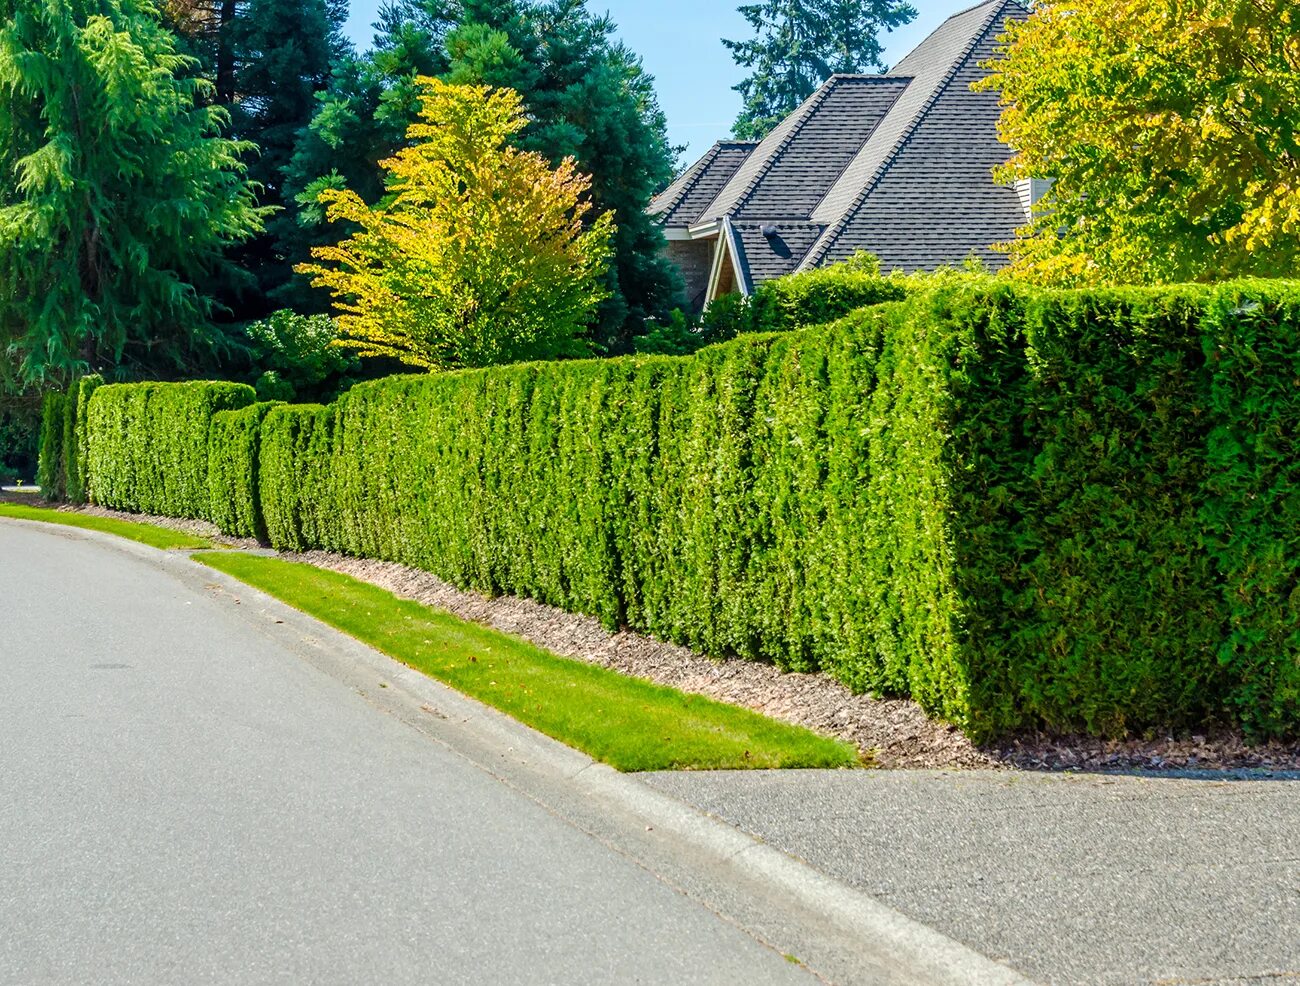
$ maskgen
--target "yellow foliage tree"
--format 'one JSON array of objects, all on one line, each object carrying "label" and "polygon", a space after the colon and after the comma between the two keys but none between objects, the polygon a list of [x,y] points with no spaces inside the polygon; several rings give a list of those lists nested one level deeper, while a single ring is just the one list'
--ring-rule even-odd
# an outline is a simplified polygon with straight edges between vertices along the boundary
[{"label": "yellow foliage tree", "polygon": [[1031,177],[1055,180],[1040,216],[1009,246],[1015,272],[1039,281],[1062,283],[1113,282],[1153,283],[1247,275],[1293,275],[1300,267],[1300,11],[1291,0],[1039,0],[1032,18],[1012,26],[983,86],[1001,91],[1003,106],[1001,137],[1017,151],[999,177],[1009,181]]},{"label": "yellow foliage tree", "polygon": [[350,190],[325,190],[320,197],[330,219],[353,223],[359,230],[338,245],[313,249],[317,263],[300,265],[299,271],[313,276],[312,285],[330,289],[339,313],[340,345],[434,370],[580,355],[589,351],[581,336],[607,292],[606,273],[614,228],[611,212],[587,224],[589,178],[577,172],[571,158],[552,169],[542,156],[510,147],[507,140],[527,125],[521,98],[514,90],[452,85],[428,77],[417,80],[422,88],[420,120],[408,129],[409,146],[385,162],[387,197],[372,209]]}]

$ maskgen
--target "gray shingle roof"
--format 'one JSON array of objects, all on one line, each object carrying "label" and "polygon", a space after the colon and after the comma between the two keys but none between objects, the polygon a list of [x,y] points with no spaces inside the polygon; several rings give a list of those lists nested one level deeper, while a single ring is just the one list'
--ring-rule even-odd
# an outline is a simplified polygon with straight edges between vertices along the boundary
[{"label": "gray shingle roof", "polygon": [[[731,155],[723,166],[717,146],[651,206],[678,226],[725,218],[731,222],[750,283],[846,258],[862,248],[877,253],[886,269],[917,270],[958,262],[975,252],[994,265],[1002,260],[987,248],[1010,237],[1026,218],[1015,189],[994,184],[991,171],[1010,154],[995,133],[999,110],[996,93],[971,93],[970,83],[985,74],[978,64],[994,56],[995,41],[1009,19],[1029,16],[1021,0],[987,0],[950,17],[886,76],[835,76],[759,144]],[[777,226],[777,235],[769,239],[761,234],[763,225]],[[702,201],[715,188],[711,202]]]},{"label": "gray shingle roof", "polygon": [[804,265],[842,261],[861,248],[877,254],[885,270],[900,269],[908,272],[959,263],[973,253],[995,268],[1004,264],[1006,257],[989,249],[992,244],[1010,239],[1016,228],[1026,223],[1025,210],[1014,187],[995,184],[990,172],[1008,158],[1008,148],[997,138],[998,96],[995,92],[972,92],[969,85],[986,74],[978,65],[993,57],[999,27],[983,33],[880,175],[839,224],[822,236],[820,256],[807,256]]},{"label": "gray shingle roof", "polygon": [[806,221],[909,84],[909,79],[887,76],[835,76],[820,90],[822,97],[800,120],[796,133],[765,163],[765,168],[743,198],[732,209],[733,218],[771,221],[796,219]]},{"label": "gray shingle roof", "polygon": [[[969,211],[1003,196],[988,194],[994,187],[990,170],[1008,157],[1008,150],[995,137],[999,110],[995,93],[971,93],[969,83],[984,74],[977,63],[993,55],[993,44],[1009,19],[1028,17],[1028,11],[1016,0],[989,0],[950,17],[897,66],[894,73],[911,73],[915,79],[885,120],[812,215],[812,220],[828,228],[802,262],[803,269],[871,247],[852,238],[870,218],[898,222],[895,231],[874,226],[872,240],[892,253],[921,229],[944,224],[949,207]],[[893,184],[885,180],[922,129],[929,139],[909,155],[912,172],[923,171],[947,186],[944,195],[920,204],[922,212],[907,216],[863,207],[882,188]],[[985,166],[962,166],[970,139],[990,138],[997,147]],[[968,243],[959,260],[972,250],[985,251],[993,241],[1006,239],[1023,220],[1023,211],[1018,222],[995,230],[992,240]],[[936,267],[953,260],[950,255],[928,257],[924,250],[912,250],[913,267]],[[957,164],[962,180],[945,180],[943,170]],[[946,111],[936,117],[931,113],[941,101]],[[951,248],[956,238],[946,237]]]},{"label": "gray shingle roof", "polygon": [[[740,244],[741,260],[752,284],[789,274],[798,266],[799,262],[819,237],[822,227],[805,222],[783,222],[770,224],[754,222],[733,222],[733,229]],[[775,235],[769,238],[763,234],[763,228],[775,226]]]},{"label": "gray shingle roof", "polygon": [[697,222],[701,214],[714,200],[759,144],[753,141],[720,141],[651,203],[648,211],[653,215],[658,215],[665,226],[688,226]]}]

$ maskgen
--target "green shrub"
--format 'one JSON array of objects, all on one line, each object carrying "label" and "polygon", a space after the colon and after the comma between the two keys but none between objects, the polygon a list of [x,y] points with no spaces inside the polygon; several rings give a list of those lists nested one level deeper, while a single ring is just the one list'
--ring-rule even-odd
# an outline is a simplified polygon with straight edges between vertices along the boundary
[{"label": "green shrub", "polygon": [[254,402],[254,389],[242,384],[198,382],[118,384],[99,387],[88,400],[87,427],[89,489],[93,503],[114,509],[165,516],[210,519],[208,475],[210,422],[216,412],[244,407]]},{"label": "green shrub", "polygon": [[337,525],[334,519],[330,484],[331,460],[330,444],[334,409],[315,405],[276,405],[269,409],[259,428],[258,484],[260,507],[268,541],[282,550],[301,551],[316,548],[336,548],[337,542],[333,535]]},{"label": "green shrub", "polygon": [[39,392],[0,394],[0,482],[7,484],[17,482],[33,483],[38,468],[42,410],[42,400]]},{"label": "green shrub", "polygon": [[636,352],[646,355],[690,355],[705,347],[730,340],[744,334],[790,331],[828,323],[859,309],[904,299],[911,290],[924,283],[922,279],[897,276],[881,277],[878,264],[870,257],[775,279],[760,284],[752,296],[728,295],[716,299],[701,316],[693,319],[678,311],[663,325],[648,323],[648,333],[635,339]]},{"label": "green shrub", "polygon": [[37,480],[45,500],[53,502],[63,498],[63,450],[64,419],[66,396],[58,392],[47,392],[43,398]]},{"label": "green shrub", "polygon": [[244,328],[251,364],[251,377],[261,401],[330,399],[352,383],[360,368],[360,361],[354,352],[336,346],[337,325],[334,319],[323,315],[299,315],[289,310],[281,310],[271,314],[267,319],[250,323]]},{"label": "green shrub", "polygon": [[[1071,292],[1034,290],[974,276],[937,277],[903,301],[863,308],[835,323],[800,332],[752,333],[684,359],[661,357],[526,365],[361,383],[328,407],[272,407],[261,421],[257,487],[269,542],[287,551],[318,548],[412,564],[467,588],[526,596],[719,655],[734,654],[798,670],[824,669],[854,689],[909,696],[980,738],[1036,726],[1111,735],[1218,722],[1241,725],[1254,737],[1300,735],[1300,336],[1300,286],[1245,282],[1219,287]],[[99,496],[99,433],[120,444],[173,446],[190,417],[145,412],[103,387],[91,402],[92,488]],[[131,465],[115,482],[163,485],[159,475]],[[235,483],[254,460],[243,453],[221,466]],[[221,429],[258,415],[224,415]]]},{"label": "green shrub", "polygon": [[62,450],[64,486],[67,502],[78,505],[83,504],[87,501],[87,444],[85,436],[88,404],[94,392],[103,382],[102,377],[96,374],[74,379],[65,398],[63,444]]},{"label": "green shrub", "polygon": [[1201,516],[1227,612],[1227,626],[1215,654],[1235,685],[1228,698],[1233,714],[1260,735],[1295,735],[1300,715],[1300,449],[1297,444],[1300,429],[1300,287],[1264,282],[1238,284],[1216,293],[1208,307],[1201,342],[1214,376],[1204,404],[1211,422]]},{"label": "green shrub", "polygon": [[267,413],[278,404],[263,401],[237,410],[220,411],[212,416],[208,439],[209,457],[208,470],[209,518],[222,532],[232,536],[265,539],[265,528],[258,491],[260,426]]}]

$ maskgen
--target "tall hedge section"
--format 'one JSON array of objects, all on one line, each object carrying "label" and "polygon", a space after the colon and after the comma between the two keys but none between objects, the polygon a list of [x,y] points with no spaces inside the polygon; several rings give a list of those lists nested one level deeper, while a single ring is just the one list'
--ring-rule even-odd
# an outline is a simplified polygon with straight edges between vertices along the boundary
[{"label": "tall hedge section", "polygon": [[[1027,726],[1111,735],[1216,722],[1242,725],[1255,737],[1300,735],[1300,287],[1247,281],[1216,288],[1074,292],[1029,290],[989,279],[954,277],[814,330],[743,337],[694,355],[527,365],[359,384],[329,407],[276,406],[216,416],[210,499],[184,498],[174,480],[164,506],[145,504],[144,490],[164,490],[174,459],[148,450],[186,448],[205,462],[215,385],[98,390],[91,402],[91,490],[134,508],[209,517],[236,503],[246,512],[253,479],[269,542],[285,550],[320,548],[414,565],[464,587],[526,596],[718,654],[735,654],[801,670],[824,669],[857,690],[908,695],[980,738]],[[220,391],[247,405],[251,394]]]},{"label": "tall hedge section", "polygon": [[211,519],[208,473],[209,461],[208,437],[212,418],[217,412],[245,407],[255,402],[254,388],[241,384],[201,381],[171,384],[165,383],[116,384],[99,387],[89,399],[87,420],[88,462],[92,503],[114,509],[174,517]]},{"label": "tall hedge section", "polygon": [[73,380],[65,399],[64,410],[62,455],[65,499],[76,506],[86,503],[88,495],[88,448],[86,433],[89,400],[94,392],[104,381],[97,373]]},{"label": "tall hedge section", "polygon": [[37,483],[41,490],[42,499],[52,502],[62,499],[64,491],[64,458],[63,449],[66,396],[63,392],[52,391],[44,393],[42,407],[42,419],[39,440]]},{"label": "tall hedge section", "polygon": [[220,411],[212,416],[208,440],[208,463],[209,519],[224,533],[232,536],[263,539],[266,533],[257,482],[260,441],[260,426],[265,416],[279,402],[261,402],[235,410]]}]

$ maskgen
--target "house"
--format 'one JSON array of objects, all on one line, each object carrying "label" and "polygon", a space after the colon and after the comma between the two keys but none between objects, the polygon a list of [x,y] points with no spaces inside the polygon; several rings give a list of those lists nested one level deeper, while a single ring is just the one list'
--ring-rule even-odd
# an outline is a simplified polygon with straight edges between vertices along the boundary
[{"label": "house", "polygon": [[650,204],[666,232],[669,254],[681,269],[695,311],[719,296],[735,292],[748,294],[764,280],[841,261],[864,249],[879,257],[885,270],[919,271],[962,262],[973,255],[995,269],[1006,261],[990,247],[1013,236],[1044,189],[1039,181],[1019,187],[995,184],[991,171],[1010,156],[997,134],[998,97],[995,92],[971,92],[970,84],[986,74],[979,64],[995,56],[996,39],[1010,19],[1027,19],[1030,11],[1016,0],[989,0],[950,17],[887,75],[835,75],[761,142],[720,141]]}]

